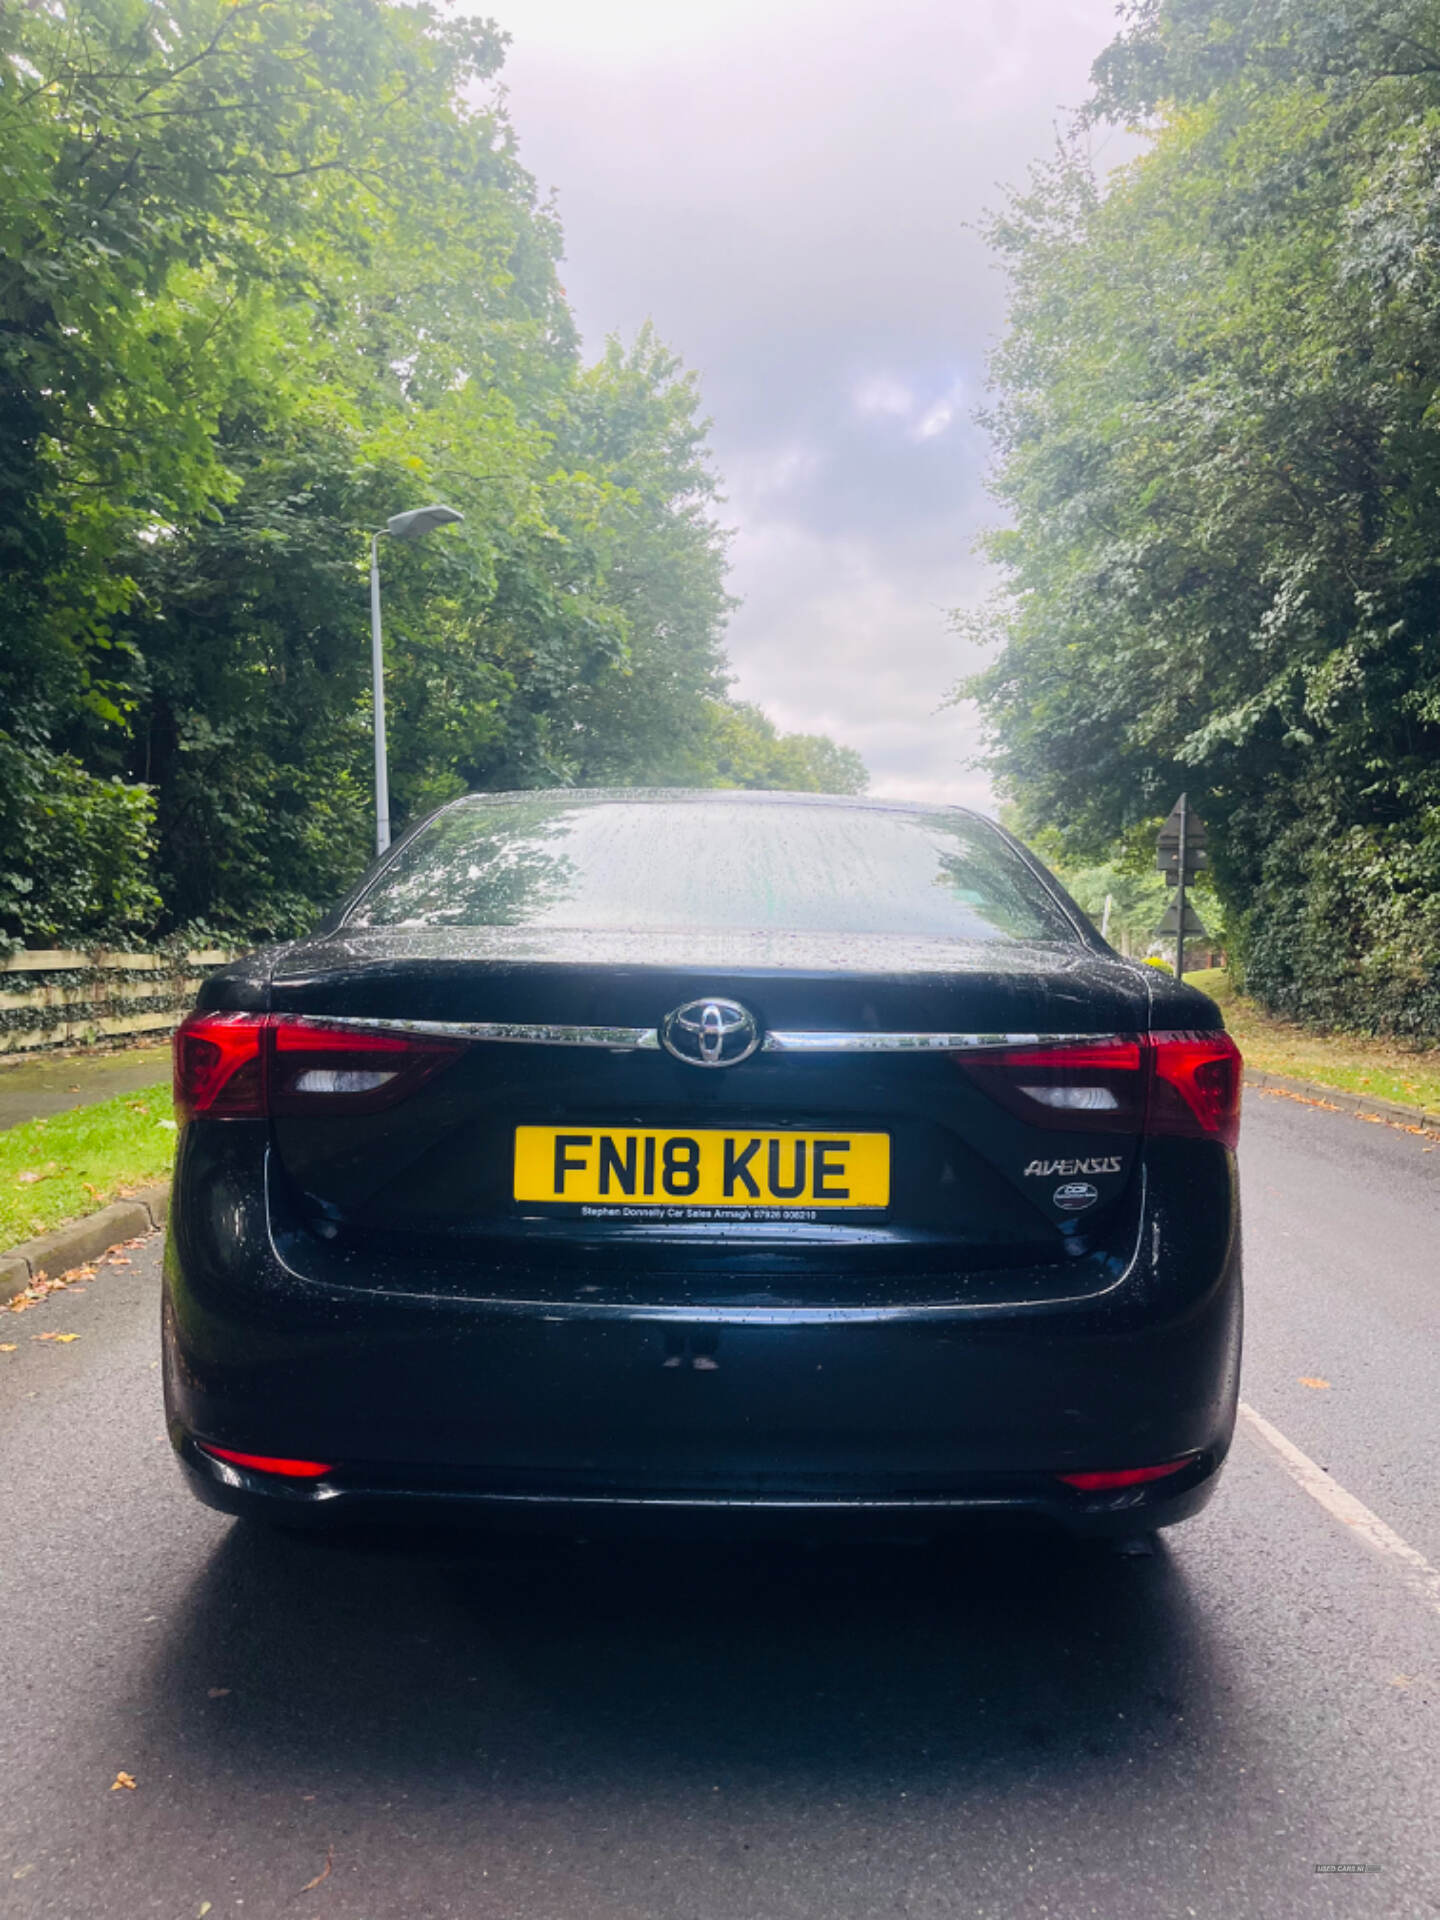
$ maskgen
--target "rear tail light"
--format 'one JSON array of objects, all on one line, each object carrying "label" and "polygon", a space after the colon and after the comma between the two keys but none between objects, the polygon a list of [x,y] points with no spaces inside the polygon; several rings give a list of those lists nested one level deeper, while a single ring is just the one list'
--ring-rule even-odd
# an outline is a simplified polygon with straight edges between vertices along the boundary
[{"label": "rear tail light", "polygon": [[1055,1476],[1063,1483],[1082,1492],[1112,1491],[1143,1484],[1171,1476],[1192,1465],[1199,1456],[1193,1453],[1180,1459],[1159,1465],[1109,1471],[1066,1473]]},{"label": "rear tail light", "polygon": [[182,1024],[174,1042],[174,1089],[177,1112],[184,1120],[202,1114],[208,1118],[261,1118],[284,1115],[375,1111],[397,1104],[459,1055],[464,1043],[440,1037],[368,1030],[281,1014],[195,1013]]},{"label": "rear tail light", "polygon": [[1218,1139],[1233,1151],[1238,1143],[1243,1060],[1234,1040],[1224,1032],[1178,1032],[1153,1033],[1149,1040],[1154,1066],[1146,1131],[1153,1134],[1175,1134]]},{"label": "rear tail light", "polygon": [[1217,1140],[1233,1150],[1238,1141],[1242,1063],[1238,1049],[1228,1033],[1183,1031],[1009,1047],[957,1057],[957,1063],[1006,1108],[1034,1126],[1051,1129],[1155,1135],[1179,1135]]},{"label": "rear tail light", "polygon": [[263,1044],[268,1016],[218,1013],[192,1015],[178,1028],[173,1045],[174,1095],[177,1114],[184,1120],[201,1111],[213,1117],[249,1117],[263,1113],[265,1096]]},{"label": "rear tail light", "polygon": [[201,1451],[217,1459],[248,1469],[293,1478],[317,1478],[333,1470],[330,1464],[301,1459],[265,1456],[236,1451],[197,1441]]}]

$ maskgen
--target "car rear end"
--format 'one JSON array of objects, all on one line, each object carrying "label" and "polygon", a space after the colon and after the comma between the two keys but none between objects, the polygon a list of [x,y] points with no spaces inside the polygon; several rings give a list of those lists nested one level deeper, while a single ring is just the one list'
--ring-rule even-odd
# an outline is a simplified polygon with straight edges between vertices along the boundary
[{"label": "car rear end", "polygon": [[[461,806],[404,850],[315,938],[213,977],[176,1047],[182,1129],[167,1265],[164,1366],[172,1435],[198,1492],[218,1506],[317,1520],[461,1514],[575,1526],[689,1517],[934,1528],[981,1511],[1126,1532],[1184,1517],[1206,1498],[1230,1440],[1239,1374],[1240,1274],[1234,1146],[1239,1062],[1210,1001],[1113,956],[1028,858],[989,824],[905,809],[775,798],[569,795]],[[937,865],[943,900],[891,884],[919,846]],[[688,851],[712,872],[705,887],[660,877]],[[744,878],[715,875],[718,845]]]}]

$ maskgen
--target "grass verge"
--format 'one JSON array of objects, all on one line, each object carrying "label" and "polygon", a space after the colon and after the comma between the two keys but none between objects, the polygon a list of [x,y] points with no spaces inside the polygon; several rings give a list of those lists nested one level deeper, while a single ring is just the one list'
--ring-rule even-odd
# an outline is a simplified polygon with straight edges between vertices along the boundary
[{"label": "grass verge", "polygon": [[0,1132],[0,1250],[94,1211],[142,1187],[166,1179],[172,1167],[176,1140],[169,1081],[60,1114],[24,1123]]},{"label": "grass verge", "polygon": [[1394,1042],[1338,1033],[1322,1033],[1273,1016],[1237,992],[1228,973],[1218,969],[1187,973],[1186,981],[1217,1000],[1249,1066],[1353,1093],[1362,1094],[1440,1113],[1440,1049],[1410,1050]]}]

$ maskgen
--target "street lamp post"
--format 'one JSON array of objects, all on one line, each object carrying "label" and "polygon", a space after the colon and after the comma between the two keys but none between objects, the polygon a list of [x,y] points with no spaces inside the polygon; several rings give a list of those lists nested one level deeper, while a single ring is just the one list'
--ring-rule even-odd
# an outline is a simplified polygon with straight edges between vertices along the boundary
[{"label": "street lamp post", "polygon": [[372,531],[370,576],[377,856],[391,845],[390,821],[378,552],[378,540],[383,534],[402,539],[415,539],[440,526],[463,521],[463,514],[447,506],[438,504],[390,516],[384,528]]}]

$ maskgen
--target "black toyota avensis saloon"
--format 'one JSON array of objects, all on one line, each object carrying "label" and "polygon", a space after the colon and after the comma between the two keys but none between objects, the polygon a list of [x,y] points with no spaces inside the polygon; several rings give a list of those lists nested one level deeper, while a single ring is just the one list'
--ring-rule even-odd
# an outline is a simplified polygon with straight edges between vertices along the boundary
[{"label": "black toyota avensis saloon", "polygon": [[169,1433],[196,1494],[221,1510],[311,1523],[464,1516],[593,1532],[599,1522],[747,1520],[800,1532],[835,1522],[928,1534],[976,1513],[1042,1518],[1079,1531],[1136,1534],[1192,1515],[1212,1491],[1233,1431],[1242,1337],[1236,1164],[1240,1059],[1211,1000],[1113,952],[1038,862],[996,825],[961,809],[776,794],[568,791],[466,796],[432,815],[389,851],[316,933],[212,974],[175,1040],[180,1137],[162,1313]]}]

